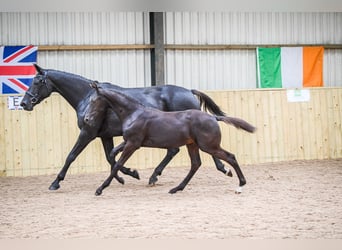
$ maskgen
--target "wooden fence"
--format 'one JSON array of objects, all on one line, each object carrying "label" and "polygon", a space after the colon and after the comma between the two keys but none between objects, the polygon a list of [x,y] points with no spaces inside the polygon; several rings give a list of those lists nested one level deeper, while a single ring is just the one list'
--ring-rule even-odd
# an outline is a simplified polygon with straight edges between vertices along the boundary
[{"label": "wooden fence", "polygon": [[[258,130],[255,134],[249,134],[222,123],[222,144],[224,148],[235,154],[240,164],[255,164],[259,163],[311,159],[342,158],[342,88],[315,88],[310,90],[310,100],[306,102],[288,102],[286,90],[254,90],[210,91],[206,92],[230,115],[242,118],[257,126]],[[67,155],[76,141],[79,131],[76,125],[76,113],[59,94],[54,94],[37,106],[32,112],[7,110],[7,96],[0,96],[0,175],[11,176],[21,176],[51,174],[57,174],[64,162]],[[87,147],[70,167],[70,173],[76,173],[102,171],[108,170],[109,166],[105,159],[100,139],[96,139]],[[166,150],[146,148],[148,149],[139,149],[125,165],[129,167],[139,169],[156,167],[165,154]],[[170,166],[189,166],[189,159],[185,147],[171,162]],[[205,153],[201,153],[203,166],[213,166],[213,161]],[[116,145],[122,141],[119,137],[114,140]]]}]

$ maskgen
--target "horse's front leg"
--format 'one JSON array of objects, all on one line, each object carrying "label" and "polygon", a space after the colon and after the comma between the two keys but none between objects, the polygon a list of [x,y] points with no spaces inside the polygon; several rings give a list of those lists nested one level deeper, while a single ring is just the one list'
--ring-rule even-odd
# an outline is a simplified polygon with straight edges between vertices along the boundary
[{"label": "horse's front leg", "polygon": [[97,137],[93,135],[85,130],[81,130],[81,131],[75,144],[70,152],[67,157],[65,163],[63,167],[57,176],[57,177],[52,183],[49,188],[51,190],[56,190],[60,188],[60,181],[64,180],[64,179],[69,168],[71,164],[84,149],[92,140],[96,138]]},{"label": "horse's front leg", "polygon": [[[101,139],[106,156],[107,161],[109,162],[111,166],[111,171],[115,164],[115,156],[117,155],[113,156],[112,157],[111,152],[114,146],[112,138],[102,137],[101,138]],[[123,166],[120,169],[120,171],[126,175],[132,176],[133,178],[140,179],[140,178],[139,174],[137,170],[132,170]]]},{"label": "horse's front leg", "polygon": [[109,176],[97,190],[96,189],[95,195],[99,196],[100,195],[102,194],[103,189],[104,189],[110,185],[110,184],[114,177],[115,178],[122,184],[124,184],[124,182],[122,178],[118,176],[118,172],[122,167],[123,165],[137,149],[139,147],[134,146],[133,144],[127,143],[124,148],[122,153],[118,161],[117,161],[112,169],[111,173]]},{"label": "horse's front leg", "polygon": [[155,169],[149,180],[149,185],[155,185],[155,184],[158,180],[157,176],[159,176],[163,173],[162,172],[167,165],[172,159],[179,151],[179,148],[171,148],[173,149],[168,149],[167,152],[166,156],[164,158],[161,162]]}]

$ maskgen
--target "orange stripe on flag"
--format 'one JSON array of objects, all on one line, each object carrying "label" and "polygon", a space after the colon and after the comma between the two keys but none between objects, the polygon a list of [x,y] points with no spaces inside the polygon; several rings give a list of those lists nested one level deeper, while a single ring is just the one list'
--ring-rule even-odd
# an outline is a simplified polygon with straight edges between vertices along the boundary
[{"label": "orange stripe on flag", "polygon": [[303,86],[306,87],[319,87],[323,86],[323,60],[324,48],[322,47],[303,47]]}]

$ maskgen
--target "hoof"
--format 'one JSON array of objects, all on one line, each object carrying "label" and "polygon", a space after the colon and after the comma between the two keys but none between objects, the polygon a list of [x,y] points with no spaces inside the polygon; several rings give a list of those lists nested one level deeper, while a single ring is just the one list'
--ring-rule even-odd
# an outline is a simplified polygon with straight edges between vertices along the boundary
[{"label": "hoof", "polygon": [[242,187],[240,186],[235,190],[235,194],[241,194],[242,192]]},{"label": "hoof", "polygon": [[179,191],[182,191],[182,189],[178,189],[178,187],[172,189],[168,192],[171,194],[173,194]]},{"label": "hoof", "polygon": [[227,176],[232,177],[233,177],[232,171],[229,169],[226,173]]},{"label": "hoof", "polygon": [[102,190],[98,189],[97,189],[95,193],[95,196],[100,196],[102,194]]},{"label": "hoof", "polygon": [[140,178],[139,174],[137,170],[134,170],[132,173],[132,177],[136,178],[136,179],[140,180]]},{"label": "hoof", "polygon": [[57,183],[52,183],[49,188],[49,190],[58,190],[60,187],[61,186]]},{"label": "hoof", "polygon": [[125,182],[123,178],[121,177],[117,177],[119,176],[115,177],[117,181],[123,185],[125,184]]},{"label": "hoof", "polygon": [[155,177],[151,176],[149,180],[149,184],[148,182],[149,186],[155,186],[156,182],[158,181],[157,177]]}]

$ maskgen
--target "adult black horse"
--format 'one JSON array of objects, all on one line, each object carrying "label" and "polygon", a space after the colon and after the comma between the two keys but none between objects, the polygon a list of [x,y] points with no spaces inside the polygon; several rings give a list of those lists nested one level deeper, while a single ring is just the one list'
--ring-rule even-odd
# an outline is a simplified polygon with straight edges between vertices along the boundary
[{"label": "adult black horse", "polygon": [[[52,92],[56,92],[63,96],[70,105],[76,110],[78,125],[80,129],[80,133],[76,142],[66,159],[65,164],[49,188],[51,190],[57,190],[60,186],[60,181],[64,180],[70,165],[89,143],[97,137],[101,138],[107,161],[114,167],[115,159],[109,156],[113,146],[113,136],[122,136],[122,124],[114,111],[106,106],[98,111],[95,118],[97,123],[88,124],[84,119],[84,115],[92,104],[91,100],[97,96],[94,89],[89,86],[93,81],[77,75],[66,72],[50,69],[44,69],[35,64],[37,72],[31,85],[24,95],[21,105],[26,111],[32,111],[35,105],[39,104],[43,100],[51,95]],[[111,84],[105,84],[106,88],[112,89],[121,92],[138,100],[146,106],[150,106],[163,111],[180,111],[190,109],[201,109],[202,105],[207,110],[216,115],[224,115],[220,108],[215,104],[213,100],[203,93],[196,90],[190,90],[180,87],[172,85],[157,86],[142,88],[124,88]],[[167,154],[160,164],[158,165],[150,179],[150,184],[154,184],[164,168],[179,151],[179,148],[168,149]],[[224,165],[217,159],[213,158],[217,169],[227,175],[232,176],[231,171],[225,169]],[[124,167],[120,171],[135,178],[139,179],[139,175],[137,171]]]}]

